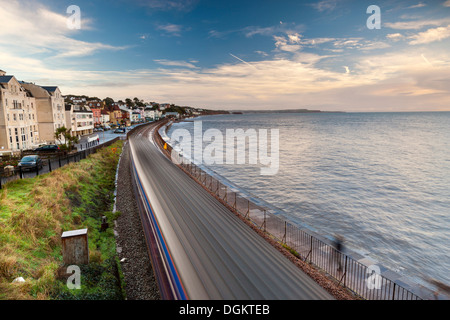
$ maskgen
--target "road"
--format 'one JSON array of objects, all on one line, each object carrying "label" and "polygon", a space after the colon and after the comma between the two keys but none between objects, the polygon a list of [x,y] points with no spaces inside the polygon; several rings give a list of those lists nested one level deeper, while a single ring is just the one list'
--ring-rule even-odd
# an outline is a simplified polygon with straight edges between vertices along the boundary
[{"label": "road", "polygon": [[254,231],[163,155],[152,140],[153,125],[142,129],[130,137],[130,146],[133,157],[135,169],[139,176],[141,186],[151,206],[152,217],[148,213],[146,219],[153,219],[162,234],[161,238],[170,260],[173,264],[173,273],[180,281],[185,299],[202,300],[332,300],[333,297]]}]

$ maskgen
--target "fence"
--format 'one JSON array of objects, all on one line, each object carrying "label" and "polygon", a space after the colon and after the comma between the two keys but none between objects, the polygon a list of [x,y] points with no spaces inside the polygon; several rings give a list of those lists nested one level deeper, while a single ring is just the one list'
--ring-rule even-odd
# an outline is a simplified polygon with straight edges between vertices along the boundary
[{"label": "fence", "polygon": [[200,184],[228,208],[248,221],[272,238],[286,247],[297,257],[323,271],[333,278],[342,286],[349,289],[362,298],[369,300],[422,300],[420,297],[397,283],[376,272],[373,267],[364,265],[338,250],[331,244],[327,243],[310,233],[287,221],[278,215],[271,213],[268,209],[256,204],[236,190],[210,175],[199,167],[176,152],[172,153],[173,148],[163,140],[159,133],[159,129],[166,123],[164,122],[156,127],[155,141],[170,159]]},{"label": "fence", "polygon": [[[19,165],[10,170],[4,168],[0,168],[0,190],[5,183],[20,179],[31,178],[57,169],[72,162],[78,162],[87,158],[91,154],[96,153],[98,149],[110,146],[121,138],[118,137],[103,144],[97,145],[94,142],[86,144],[86,148],[76,153],[67,153],[59,152],[55,154],[46,154],[42,155],[42,168],[37,165],[28,172],[24,171]],[[29,153],[33,155],[37,153]],[[26,156],[28,153],[24,153]]]}]

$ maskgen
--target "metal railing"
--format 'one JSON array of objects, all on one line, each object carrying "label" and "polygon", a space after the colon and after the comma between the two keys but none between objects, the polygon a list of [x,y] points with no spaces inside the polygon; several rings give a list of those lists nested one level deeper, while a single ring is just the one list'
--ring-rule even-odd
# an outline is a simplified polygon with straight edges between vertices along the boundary
[{"label": "metal railing", "polygon": [[47,154],[42,159],[42,169],[38,165],[32,168],[27,172],[25,171],[19,166],[14,167],[11,171],[4,168],[0,168],[0,189],[2,189],[4,185],[9,182],[20,179],[32,178],[43,174],[51,172],[68,164],[74,162],[78,162],[87,158],[91,154],[96,153],[99,149],[110,146],[121,138],[118,137],[102,144],[90,143],[86,145],[86,148],[76,153],[58,153],[51,155]]},{"label": "metal railing", "polygon": [[267,235],[281,244],[297,257],[323,271],[345,288],[349,289],[359,297],[369,300],[423,300],[419,296],[392,280],[380,274],[374,273],[372,266],[366,266],[350,257],[306,230],[300,228],[278,215],[271,213],[269,209],[255,203],[246,196],[235,190],[230,186],[225,184],[176,152],[172,152],[173,148],[159,135],[159,129],[166,123],[161,123],[155,131],[155,141],[166,155],[170,159],[227,207]]}]

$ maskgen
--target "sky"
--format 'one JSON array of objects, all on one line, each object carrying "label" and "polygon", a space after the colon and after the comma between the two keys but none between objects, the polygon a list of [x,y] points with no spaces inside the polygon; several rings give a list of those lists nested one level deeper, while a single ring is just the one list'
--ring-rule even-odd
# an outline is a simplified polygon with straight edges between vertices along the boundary
[{"label": "sky", "polygon": [[[172,103],[182,106],[228,110],[273,109],[313,109],[354,112],[450,111],[450,0],[369,0],[276,1],[270,0],[179,0],[90,0],[0,0],[0,69],[22,81],[59,86],[64,94],[78,94],[118,100],[137,97],[147,102]],[[380,9],[380,28],[369,28],[376,12],[368,9],[373,4]],[[73,4],[80,9],[80,28],[73,28],[76,16],[68,9]]]}]

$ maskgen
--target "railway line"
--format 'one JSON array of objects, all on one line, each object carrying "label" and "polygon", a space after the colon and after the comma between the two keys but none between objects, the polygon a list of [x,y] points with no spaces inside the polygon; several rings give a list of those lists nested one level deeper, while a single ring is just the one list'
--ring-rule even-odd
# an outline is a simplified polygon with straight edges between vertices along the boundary
[{"label": "railway line", "polygon": [[333,297],[260,236],[167,158],[161,152],[152,138],[156,125],[140,127],[129,136],[132,176],[140,209],[142,223],[148,244],[148,249],[157,278],[162,298],[170,300],[332,300]]}]

